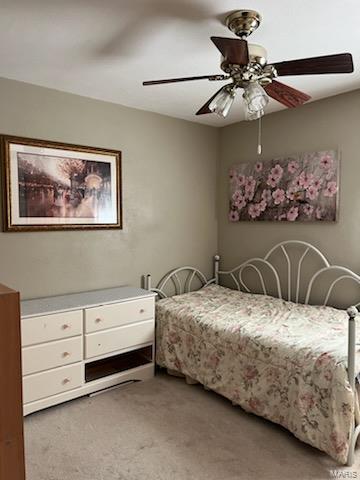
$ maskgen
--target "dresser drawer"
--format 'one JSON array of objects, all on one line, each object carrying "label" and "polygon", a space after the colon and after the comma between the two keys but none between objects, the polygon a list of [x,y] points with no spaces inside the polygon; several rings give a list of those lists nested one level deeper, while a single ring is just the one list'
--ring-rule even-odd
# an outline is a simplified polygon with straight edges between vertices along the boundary
[{"label": "dresser drawer", "polygon": [[152,342],[154,338],[154,319],[146,321],[100,332],[89,334],[85,336],[85,348],[86,358],[90,358],[141,344]]},{"label": "dresser drawer", "polygon": [[21,324],[22,347],[26,346],[46,342],[53,340],[58,340],[82,334],[82,310],[68,312],[41,316],[22,319]]},{"label": "dresser drawer", "polygon": [[154,298],[146,298],[137,300],[108,305],[93,308],[85,309],[85,332],[89,333],[110,328],[117,327],[131,323],[154,318]]},{"label": "dresser drawer", "polygon": [[34,401],[70,390],[81,386],[83,382],[83,368],[81,363],[59,368],[40,373],[29,375],[23,378],[23,395],[24,403],[28,403]]},{"label": "dresser drawer", "polygon": [[57,367],[68,365],[82,360],[82,335],[64,340],[26,347],[22,349],[22,369],[23,375],[31,374]]}]

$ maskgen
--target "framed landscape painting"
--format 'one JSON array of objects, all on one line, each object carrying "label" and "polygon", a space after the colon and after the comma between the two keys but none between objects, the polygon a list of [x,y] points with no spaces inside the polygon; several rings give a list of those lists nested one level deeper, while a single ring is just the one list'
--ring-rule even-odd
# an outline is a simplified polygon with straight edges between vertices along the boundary
[{"label": "framed landscape painting", "polygon": [[333,222],[337,220],[339,180],[339,161],[337,152],[333,150],[322,151],[298,154],[255,163],[245,163],[234,166],[229,172],[230,182],[229,217],[230,222],[247,221],[264,221],[311,222],[326,221]]},{"label": "framed landscape painting", "polygon": [[122,228],[121,181],[121,152],[117,151],[8,136],[1,136],[4,189],[4,231],[28,231],[74,229]]}]

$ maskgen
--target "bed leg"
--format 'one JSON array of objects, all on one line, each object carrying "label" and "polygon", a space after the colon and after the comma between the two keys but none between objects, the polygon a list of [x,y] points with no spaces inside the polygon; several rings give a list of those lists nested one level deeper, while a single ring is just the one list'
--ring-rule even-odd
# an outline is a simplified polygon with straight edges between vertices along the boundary
[{"label": "bed leg", "polygon": [[218,285],[219,283],[219,271],[220,257],[219,255],[215,255],[214,258],[214,274],[215,284]]},{"label": "bed leg", "polygon": [[360,425],[358,425],[352,432],[351,434],[350,441],[348,457],[347,462],[347,466],[352,466],[354,462],[355,451],[356,445],[357,440],[360,433]]},{"label": "bed leg", "polygon": [[151,276],[152,275],[148,274],[144,276],[144,287],[145,289],[150,291],[151,289]]},{"label": "bed leg", "polygon": [[[356,394],[355,379],[355,361],[356,339],[356,326],[355,319],[358,313],[357,307],[350,307],[347,311],[349,317],[348,332],[348,377],[351,388],[353,392],[354,398],[354,404],[357,400]],[[355,421],[355,415],[353,421],[350,437],[349,450],[347,462],[348,467],[352,465],[354,461],[354,455],[356,443],[358,436],[360,432],[360,425],[356,426]]]}]

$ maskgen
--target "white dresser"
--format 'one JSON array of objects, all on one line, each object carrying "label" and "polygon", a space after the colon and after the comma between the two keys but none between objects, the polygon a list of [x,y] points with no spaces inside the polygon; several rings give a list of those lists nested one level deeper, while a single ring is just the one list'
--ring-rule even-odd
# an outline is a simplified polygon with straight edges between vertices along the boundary
[{"label": "white dresser", "polygon": [[54,405],[125,382],[149,379],[154,375],[154,316],[155,294],[142,289],[130,287],[119,287],[115,288],[31,300],[21,301],[21,320],[24,415]]}]

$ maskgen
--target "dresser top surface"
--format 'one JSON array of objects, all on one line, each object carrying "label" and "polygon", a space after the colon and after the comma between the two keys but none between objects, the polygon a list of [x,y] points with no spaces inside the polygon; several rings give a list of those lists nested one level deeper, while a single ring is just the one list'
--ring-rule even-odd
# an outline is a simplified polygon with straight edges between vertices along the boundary
[{"label": "dresser top surface", "polygon": [[123,286],[113,288],[76,293],[64,295],[33,299],[21,301],[21,314],[22,318],[42,315],[98,306],[149,297],[154,297],[156,293],[139,288],[127,286]]}]

